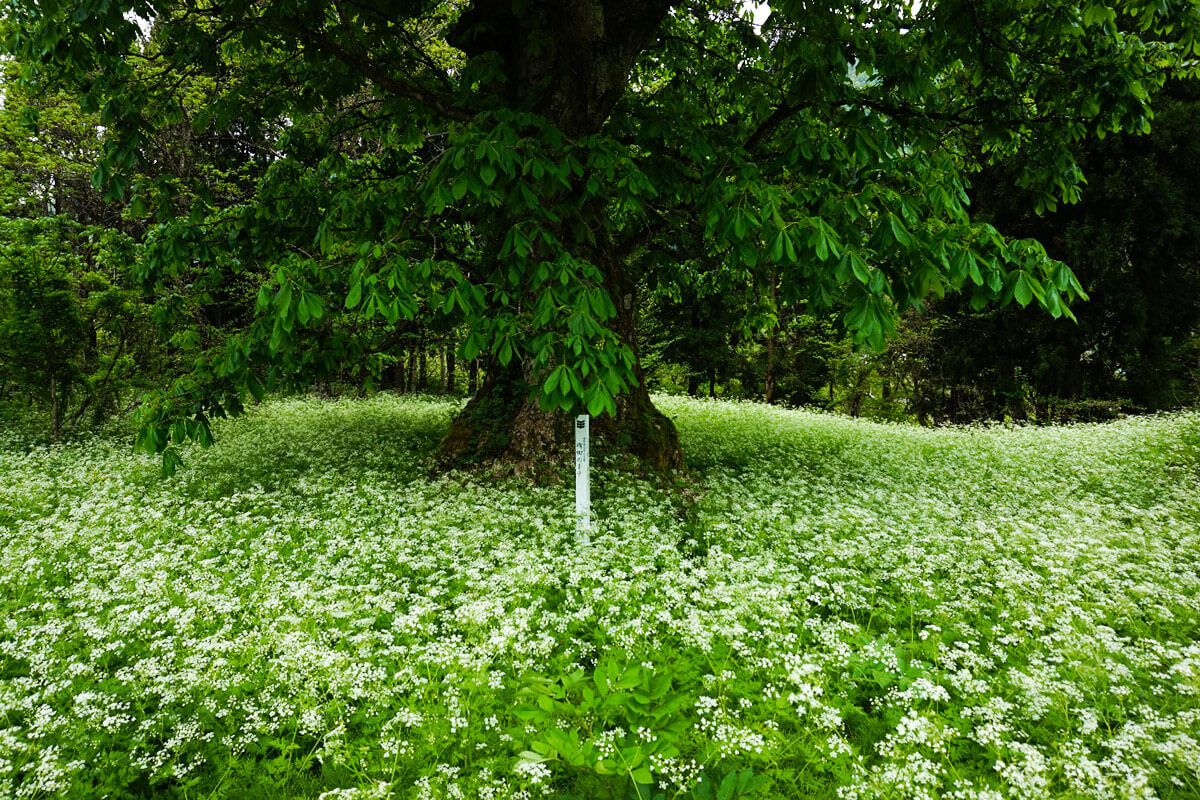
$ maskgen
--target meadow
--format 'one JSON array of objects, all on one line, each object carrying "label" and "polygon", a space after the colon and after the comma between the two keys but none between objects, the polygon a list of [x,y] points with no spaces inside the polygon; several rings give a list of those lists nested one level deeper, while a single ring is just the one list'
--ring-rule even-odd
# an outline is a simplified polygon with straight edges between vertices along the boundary
[{"label": "meadow", "polygon": [[675,484],[650,482],[595,464],[595,531],[585,548],[574,531],[572,483],[537,486],[454,473],[431,478],[427,460],[457,403],[379,395],[366,401],[276,400],[219,426],[215,447],[185,452],[186,467],[169,480],[118,431],[49,448],[12,429],[0,431],[0,798],[513,798],[773,798],[1002,800],[1200,797],[1200,413],[1181,413],[1078,427],[921,429],[748,404],[658,398],[680,428],[693,477]]}]

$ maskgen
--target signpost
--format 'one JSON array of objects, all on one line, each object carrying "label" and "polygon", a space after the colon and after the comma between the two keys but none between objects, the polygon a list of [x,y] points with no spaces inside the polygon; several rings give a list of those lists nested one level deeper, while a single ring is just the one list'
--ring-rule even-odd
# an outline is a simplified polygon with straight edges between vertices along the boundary
[{"label": "signpost", "polygon": [[589,534],[591,526],[590,509],[590,481],[589,468],[590,446],[590,419],[588,414],[578,415],[575,422],[575,468],[577,529],[585,546],[590,543]]}]

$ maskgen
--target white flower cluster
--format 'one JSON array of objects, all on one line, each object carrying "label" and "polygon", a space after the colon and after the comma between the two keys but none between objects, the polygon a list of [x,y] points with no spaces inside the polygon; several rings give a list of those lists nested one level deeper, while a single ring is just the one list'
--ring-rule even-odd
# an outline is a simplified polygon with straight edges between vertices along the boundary
[{"label": "white flower cluster", "polygon": [[703,695],[698,698],[695,706],[698,717],[696,728],[705,733],[721,758],[729,758],[745,754],[762,755],[767,747],[767,741],[764,735],[742,724],[738,714],[722,707],[717,699]]},{"label": "white flower cluster", "polygon": [[[679,495],[596,462],[592,545],[578,546],[568,485],[533,487],[456,474],[430,480],[424,462],[458,404],[382,396],[356,401],[279,400],[219,425],[217,446],[185,453],[186,469],[163,482],[153,461],[130,454],[127,440],[99,437],[47,448],[0,430],[0,799],[57,796],[122,774],[161,793],[190,784],[189,794],[236,793],[220,781],[251,781],[262,760],[290,758],[308,776],[314,759],[361,785],[320,787],[327,797],[477,797],[495,800],[584,791],[535,761],[514,771],[513,759],[549,728],[592,742],[609,758],[621,747],[665,747],[666,729],[637,713],[527,720],[527,677],[589,673],[610,657],[672,677],[671,692],[685,692],[674,754],[650,758],[659,791],[678,791],[735,768],[814,781],[794,794],[982,800],[1070,796],[1090,800],[1194,794],[1200,767],[1200,591],[1199,414],[1186,413],[1067,428],[920,429],[761,406],[661,398],[662,409],[677,420],[694,476],[683,515]],[[109,786],[94,793],[128,794],[129,786]]]},{"label": "white flower cluster", "polygon": [[672,758],[655,754],[650,756],[651,767],[654,773],[668,782],[675,791],[682,794],[688,793],[697,783],[702,773],[702,767],[693,759]]}]

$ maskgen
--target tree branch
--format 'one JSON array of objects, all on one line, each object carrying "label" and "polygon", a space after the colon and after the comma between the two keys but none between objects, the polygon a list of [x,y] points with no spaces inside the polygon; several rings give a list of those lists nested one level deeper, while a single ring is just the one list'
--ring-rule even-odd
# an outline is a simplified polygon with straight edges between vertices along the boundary
[{"label": "tree branch", "polygon": [[355,70],[379,87],[394,95],[412,100],[445,118],[465,122],[473,120],[475,115],[468,110],[445,103],[430,91],[397,78],[385,72],[364,55],[347,49],[323,32],[309,29],[297,25],[293,32],[308,40],[323,52]]}]

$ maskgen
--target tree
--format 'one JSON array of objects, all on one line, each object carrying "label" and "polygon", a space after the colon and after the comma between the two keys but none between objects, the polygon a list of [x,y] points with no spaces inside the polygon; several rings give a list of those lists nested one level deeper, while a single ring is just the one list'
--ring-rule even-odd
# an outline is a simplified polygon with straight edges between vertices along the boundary
[{"label": "tree", "polygon": [[470,3],[315,0],[241,0],[213,5],[183,0],[62,3],[57,0],[9,0],[7,49],[21,57],[29,81],[73,86],[111,133],[96,176],[114,196],[134,192],[170,214],[161,181],[128,177],[160,162],[147,133],[184,116],[174,86],[195,74],[224,75],[197,127],[272,124],[282,132],[253,197],[232,208],[199,202],[155,233],[149,244],[146,281],[157,285],[197,266],[224,276],[255,268],[269,274],[245,333],[204,354],[194,375],[148,405],[142,446],[160,451],[191,434],[206,435],[206,419],[269,387],[301,382],[356,353],[347,326],[391,325],[424,309],[466,322],[461,357],[487,359],[487,378],[442,445],[448,459],[499,458],[518,465],[536,463],[566,434],[565,414],[584,409],[599,416],[599,435],[661,469],[681,464],[677,435],[643,389],[635,331],[640,284],[685,282],[691,272],[677,255],[680,242],[731,273],[730,283],[779,288],[772,302],[842,309],[846,327],[878,347],[893,329],[898,314],[948,290],[968,289],[976,298],[1035,303],[1058,316],[1081,290],[1071,273],[1033,241],[1011,240],[967,215],[966,178],[978,165],[1020,152],[1023,181],[1045,205],[1075,198],[1081,177],[1070,150],[1087,132],[1147,129],[1150,97],[1168,76],[1193,74],[1198,11],[1193,3],[1076,3],[967,0],[919,4],[780,0],[760,29],[739,2],[650,0],[476,0]]},{"label": "tree", "polygon": [[996,170],[978,182],[977,205],[998,225],[1041,239],[1053,255],[1072,265],[1092,297],[1078,309],[1078,325],[1056,327],[1036,318],[1016,317],[1009,308],[992,313],[974,323],[988,330],[1007,323],[1016,340],[999,353],[975,355],[989,360],[995,370],[1022,376],[1044,419],[1050,401],[1081,403],[1093,401],[1150,410],[1173,407],[1196,400],[1195,339],[1200,332],[1200,147],[1194,134],[1200,119],[1200,95],[1194,85],[1171,83],[1162,92],[1153,130],[1146,138],[1116,135],[1089,144],[1081,151],[1081,163],[1092,178],[1077,205],[1060,209],[1057,213],[1036,217],[1020,207],[1021,193],[1002,191],[1006,171]]},{"label": "tree", "polygon": [[1114,135],[1084,144],[1079,161],[1090,178],[1078,203],[1044,214],[1034,214],[1031,197],[1013,187],[1014,163],[998,164],[974,179],[975,212],[1001,228],[1045,241],[1049,252],[1070,265],[1092,297],[1077,308],[1077,324],[1066,324],[1020,308],[973,310],[952,296],[933,304],[928,314],[911,316],[888,348],[888,359],[870,365],[877,380],[891,375],[903,384],[901,395],[922,421],[1020,418],[1040,421],[1103,420],[1123,411],[1153,411],[1194,403],[1199,395],[1196,355],[1200,339],[1200,212],[1200,145],[1193,136],[1200,118],[1200,99],[1195,84],[1169,83],[1161,94],[1152,132],[1147,136]]},{"label": "tree", "polygon": [[[640,339],[649,350],[656,352],[661,360],[682,366],[685,370],[687,393],[692,396],[698,396],[702,384],[706,384],[711,397],[718,381],[723,383],[732,377],[737,361],[736,349],[742,320],[746,317],[742,288],[706,285],[698,275],[697,280],[677,289],[678,296],[657,296],[650,306],[649,322],[640,333]],[[711,275],[719,276],[722,272],[716,269]]]},{"label": "tree", "polygon": [[147,306],[132,283],[131,267],[137,256],[136,241],[123,230],[131,226],[119,207],[106,203],[89,181],[101,143],[97,120],[80,113],[73,97],[50,94],[32,96],[22,91],[13,77],[17,66],[7,61],[0,71],[0,91],[4,99],[0,112],[0,177],[0,396],[27,398],[49,411],[50,435],[56,440],[63,429],[90,412],[100,417],[113,411],[129,390],[162,364]]},{"label": "tree", "polygon": [[62,240],[52,226],[26,225],[3,227],[4,242],[0,249],[0,375],[42,394],[50,406],[52,437],[58,439],[68,399],[82,380],[77,361],[85,345],[85,325],[70,279],[72,254],[61,254]]}]

